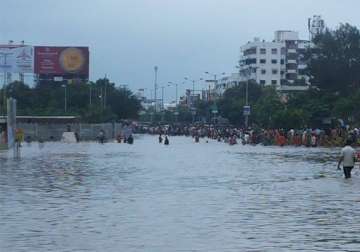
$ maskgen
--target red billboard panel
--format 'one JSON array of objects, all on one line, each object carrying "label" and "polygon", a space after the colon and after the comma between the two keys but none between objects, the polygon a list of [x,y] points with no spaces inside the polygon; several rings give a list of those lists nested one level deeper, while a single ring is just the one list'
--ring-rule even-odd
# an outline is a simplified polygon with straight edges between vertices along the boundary
[{"label": "red billboard panel", "polygon": [[89,51],[88,47],[58,47],[36,46],[34,52],[35,59],[35,63],[34,70],[35,74],[43,75],[62,76],[70,76],[75,77],[84,78],[88,79],[89,73]]}]

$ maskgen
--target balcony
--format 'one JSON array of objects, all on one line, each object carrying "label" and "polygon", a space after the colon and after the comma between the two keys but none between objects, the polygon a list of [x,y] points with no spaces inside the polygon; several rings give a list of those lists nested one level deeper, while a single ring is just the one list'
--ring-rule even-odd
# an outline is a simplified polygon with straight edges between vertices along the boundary
[{"label": "balcony", "polygon": [[288,48],[287,53],[297,53],[297,50],[295,49],[289,49]]},{"label": "balcony", "polygon": [[293,69],[287,69],[287,73],[292,74],[296,74],[297,72],[297,70]]}]

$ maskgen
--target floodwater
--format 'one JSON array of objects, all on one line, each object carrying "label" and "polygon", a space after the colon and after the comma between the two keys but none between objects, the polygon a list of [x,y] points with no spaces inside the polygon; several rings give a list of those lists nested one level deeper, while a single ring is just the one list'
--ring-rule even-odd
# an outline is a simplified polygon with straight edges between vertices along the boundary
[{"label": "floodwater", "polygon": [[0,153],[0,251],[127,251],[165,251],[328,251],[360,251],[360,176],[358,169],[354,170],[352,179],[345,181],[341,172],[336,170],[336,157],[339,149],[248,146],[231,146],[213,141],[194,144],[191,138],[179,137],[170,138],[170,146],[158,145],[156,136],[137,136],[134,145],[109,143],[102,145],[95,143],[65,144],[59,143],[46,143],[42,150],[36,143],[22,147],[22,160],[15,160],[5,153]]}]

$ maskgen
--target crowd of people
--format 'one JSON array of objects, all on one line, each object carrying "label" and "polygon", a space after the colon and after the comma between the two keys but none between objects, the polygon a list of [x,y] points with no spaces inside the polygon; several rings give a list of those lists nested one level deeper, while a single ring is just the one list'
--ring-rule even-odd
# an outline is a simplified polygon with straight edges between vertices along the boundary
[{"label": "crowd of people", "polygon": [[343,146],[346,141],[350,139],[354,146],[360,144],[360,129],[356,128],[344,127],[321,129],[310,129],[312,128],[298,130],[294,129],[284,130],[286,129],[265,129],[255,128],[246,130],[241,128],[225,126],[221,127],[216,127],[213,125],[160,125],[154,126],[138,125],[135,129],[135,133],[143,133],[157,135],[180,136],[190,136],[194,138],[196,143],[202,138],[213,139],[218,141],[227,143],[231,145],[239,143],[242,144],[254,144],[285,146],[285,145],[296,146],[316,147],[320,146],[325,147],[335,147]]}]

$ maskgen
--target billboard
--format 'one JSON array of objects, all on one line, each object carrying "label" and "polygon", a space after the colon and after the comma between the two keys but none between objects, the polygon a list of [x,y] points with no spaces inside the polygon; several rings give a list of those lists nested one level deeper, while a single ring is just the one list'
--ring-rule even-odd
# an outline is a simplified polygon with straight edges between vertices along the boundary
[{"label": "billboard", "polygon": [[33,73],[34,69],[34,48],[31,46],[0,46],[0,72],[15,73]]},{"label": "billboard", "polygon": [[88,47],[55,47],[39,46],[35,46],[34,50],[35,58],[34,74],[53,76],[62,76],[66,78],[75,78],[88,79],[89,73],[89,51]]}]

